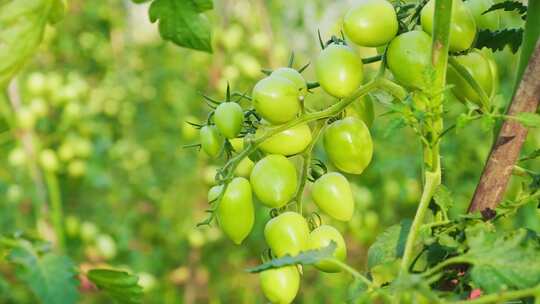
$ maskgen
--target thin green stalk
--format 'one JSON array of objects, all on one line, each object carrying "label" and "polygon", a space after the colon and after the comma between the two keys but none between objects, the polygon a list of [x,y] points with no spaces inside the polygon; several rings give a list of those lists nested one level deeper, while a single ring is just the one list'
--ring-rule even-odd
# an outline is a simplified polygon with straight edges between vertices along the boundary
[{"label": "thin green stalk", "polygon": [[451,302],[446,302],[449,304],[475,304],[498,303],[504,303],[509,300],[518,299],[529,297],[533,297],[540,298],[540,285],[530,288],[513,291],[508,291],[486,295],[476,299],[470,300],[466,300]]},{"label": "thin green stalk", "polygon": [[49,195],[49,199],[51,204],[51,213],[53,225],[57,241],[59,251],[62,252],[65,248],[65,240],[63,224],[63,210],[60,191],[58,180],[54,172],[46,171],[45,176],[46,181]]},{"label": "thin green stalk", "polygon": [[9,103],[9,97],[6,89],[2,88],[2,94],[0,94],[0,112],[2,116],[11,130],[14,130],[14,114]]},{"label": "thin green stalk", "polygon": [[454,264],[462,264],[470,262],[464,257],[462,256],[456,256],[443,261],[440,263],[421,274],[422,277],[427,278],[431,277],[431,276],[435,275],[442,270],[447,267]]},{"label": "thin green stalk", "polygon": [[354,278],[359,280],[365,283],[369,287],[373,287],[373,283],[371,281],[361,274],[356,270],[347,264],[335,258],[331,258],[333,259],[329,259],[329,261],[337,266],[343,270],[343,271],[347,272],[353,276]]}]

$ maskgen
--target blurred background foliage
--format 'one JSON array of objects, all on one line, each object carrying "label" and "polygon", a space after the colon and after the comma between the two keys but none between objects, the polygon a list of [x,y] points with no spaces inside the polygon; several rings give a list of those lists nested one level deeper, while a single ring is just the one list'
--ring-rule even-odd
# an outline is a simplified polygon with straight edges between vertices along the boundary
[{"label": "blurred background foliage", "polygon": [[[33,60],[16,79],[21,102],[16,119],[33,144],[33,154],[17,139],[13,139],[5,126],[0,126],[0,221],[0,233],[34,230],[42,208],[32,208],[46,201],[43,177],[31,170],[36,164],[56,170],[66,217],[67,252],[83,270],[95,266],[110,265],[137,273],[145,290],[144,303],[264,303],[256,276],[244,272],[245,268],[257,264],[264,247],[262,228],[269,216],[267,209],[258,206],[255,230],[242,247],[237,247],[224,238],[216,226],[196,228],[207,207],[206,194],[218,165],[193,149],[182,148],[198,141],[198,132],[187,123],[204,121],[208,112],[200,93],[222,100],[228,81],[235,92],[248,92],[261,76],[260,68],[274,68],[286,65],[291,51],[295,51],[297,68],[309,62],[318,53],[317,28],[325,39],[339,32],[338,21],[351,1],[217,0],[212,14],[214,54],[186,50],[162,41],[147,16],[147,7],[126,1],[92,1],[72,0],[66,18],[55,27],[47,28],[44,41]],[[349,250],[349,264],[364,270],[367,248],[384,228],[412,215],[421,192],[420,144],[409,129],[390,129],[391,116],[381,115],[388,111],[375,103],[375,119],[371,129],[375,145],[375,155],[371,165],[363,175],[353,177],[357,209],[354,219],[348,224],[332,222],[345,234]],[[486,131],[482,121],[476,121],[458,132],[450,132],[443,146],[444,182],[454,194],[453,217],[464,212],[472,195],[494,136]],[[332,303],[346,298],[349,277],[343,274],[326,274],[305,268],[302,289],[296,301],[306,303]],[[11,268],[0,263],[0,303],[35,303],[30,291],[16,280]],[[508,102],[517,58],[509,50],[494,54],[500,70],[500,88],[497,102],[502,108]],[[536,205],[522,210],[517,220],[505,224],[525,226],[540,232]],[[447,125],[453,124],[465,107],[450,96],[447,102]],[[82,303],[108,303],[109,299],[94,291],[83,281],[80,287],[85,292]],[[307,98],[316,107],[322,107],[333,101],[318,90]],[[540,132],[532,130],[524,149],[527,153],[540,146]],[[506,12],[502,24],[509,27],[522,25],[519,17]],[[517,195],[523,181],[515,177],[508,195]],[[37,223],[40,235],[52,235],[51,228],[45,223]],[[376,54],[376,49],[358,49],[364,58]],[[377,63],[365,66],[369,74],[377,70]],[[312,68],[305,72],[306,79],[315,80]],[[317,154],[324,160],[324,153],[319,146]],[[539,168],[539,163],[530,162],[529,166]]]}]

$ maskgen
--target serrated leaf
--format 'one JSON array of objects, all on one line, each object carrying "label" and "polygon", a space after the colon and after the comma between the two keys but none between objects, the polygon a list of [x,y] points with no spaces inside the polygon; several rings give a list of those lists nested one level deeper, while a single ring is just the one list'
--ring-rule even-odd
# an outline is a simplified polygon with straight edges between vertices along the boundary
[{"label": "serrated leaf", "polygon": [[5,1],[0,1],[0,88],[6,85],[11,78],[15,75],[32,54],[41,41],[45,26],[49,18],[50,11],[53,6],[53,0],[28,0],[24,1],[16,0],[9,0]]},{"label": "serrated leaf", "polygon": [[406,126],[406,122],[403,117],[399,116],[400,117],[395,117],[391,119],[383,135],[383,138],[387,138],[397,130],[402,128]]},{"label": "serrated leaf", "polygon": [[525,19],[523,15],[527,12],[527,6],[523,5],[521,2],[517,1],[504,1],[502,2],[493,4],[489,9],[482,13],[483,15],[496,10],[512,11],[516,11],[518,14],[522,15],[523,19]]},{"label": "serrated leaf", "polygon": [[368,288],[367,284],[364,281],[356,279],[349,285],[348,292],[348,302],[353,302],[366,292]]},{"label": "serrated leaf", "polygon": [[304,251],[295,256],[287,255],[283,257],[271,260],[267,262],[252,268],[247,269],[246,271],[252,273],[257,273],[268,269],[281,267],[291,265],[301,264],[306,265],[310,265],[332,257],[333,253],[337,246],[335,242],[331,242],[331,244],[326,247],[320,249],[314,250],[310,250]]},{"label": "serrated leaf", "polygon": [[123,271],[108,269],[93,269],[87,272],[88,279],[94,283],[98,288],[104,291],[115,300],[121,303],[140,303],[142,299],[142,287],[138,285],[139,278],[135,275]]},{"label": "serrated leaf", "polygon": [[368,269],[370,270],[377,265],[384,264],[391,262],[402,257],[411,224],[411,220],[405,219],[400,224],[389,227],[381,234],[377,238],[368,251]]},{"label": "serrated leaf", "polygon": [[540,114],[533,113],[527,112],[521,112],[523,113],[519,113],[517,116],[511,117],[514,119],[519,122],[526,127],[533,128],[535,128],[540,127]]},{"label": "serrated leaf", "polygon": [[473,265],[471,272],[471,277],[474,283],[487,293],[491,293],[509,289],[520,289],[532,287],[540,284],[540,264],[538,258],[540,255],[540,245],[534,239],[529,237],[527,231],[523,229],[510,232],[502,233],[492,230],[485,224],[479,224],[466,229],[467,243],[469,247],[469,251],[464,255]]},{"label": "serrated leaf", "polygon": [[66,256],[57,255],[53,253],[48,253],[39,257],[28,241],[20,241],[20,246],[14,248],[8,255],[8,260],[17,265],[17,276],[29,286],[32,291],[41,302],[47,304],[65,304],[76,303],[78,299],[77,284],[75,267],[72,261]]},{"label": "serrated leaf", "polygon": [[159,21],[158,25],[160,34],[164,40],[169,40],[180,46],[212,53],[211,40],[211,28],[210,23],[205,15],[200,13],[212,7],[211,1],[205,0],[154,0],[151,5],[149,10],[149,14],[151,22]]},{"label": "serrated leaf", "polygon": [[481,30],[478,32],[477,39],[475,43],[474,48],[480,49],[484,47],[490,48],[494,51],[498,51],[503,50],[506,45],[508,45],[513,53],[517,52],[522,42],[523,30],[522,28],[516,28],[512,29],[506,29],[495,31],[485,30]]},{"label": "serrated leaf", "polygon": [[436,190],[433,197],[434,201],[442,212],[446,215],[448,211],[453,205],[454,204],[453,199],[449,190],[447,187],[443,185],[439,185]]},{"label": "serrated leaf", "polygon": [[540,157],[540,149],[538,149],[521,158],[520,161],[526,161],[535,159],[539,157]]}]

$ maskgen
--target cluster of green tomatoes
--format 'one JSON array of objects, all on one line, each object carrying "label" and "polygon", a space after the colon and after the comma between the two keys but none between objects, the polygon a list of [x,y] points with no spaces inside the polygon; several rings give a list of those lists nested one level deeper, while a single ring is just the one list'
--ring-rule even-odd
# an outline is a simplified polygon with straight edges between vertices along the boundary
[{"label": "cluster of green tomatoes", "polygon": [[[309,97],[310,89],[319,86],[327,93],[339,100],[351,97],[359,88],[364,80],[362,57],[343,40],[334,38],[324,46],[315,63],[317,85],[308,84],[300,72],[290,67],[277,68],[256,84],[250,96],[237,94],[239,100],[233,101],[229,91],[225,102],[215,102],[206,124],[199,127],[201,149],[214,159],[226,154],[229,161],[216,176],[218,184],[209,190],[208,199],[213,208],[212,212],[224,233],[236,244],[240,244],[250,233],[254,224],[254,195],[263,206],[273,209],[264,229],[264,237],[273,257],[293,256],[305,250],[323,248],[332,243],[337,244],[332,259],[321,261],[314,266],[323,272],[340,272],[340,266],[335,261],[345,261],[347,253],[344,238],[336,228],[304,216],[301,203],[304,186],[308,184],[312,200],[321,212],[338,221],[350,221],[353,215],[355,204],[349,182],[343,174],[361,174],[372,160],[373,144],[367,124],[357,117],[342,113],[302,120],[311,113],[305,103]],[[356,45],[367,47],[385,47],[384,59],[395,80],[405,87],[421,92],[427,89],[431,56],[431,37],[433,22],[434,1],[430,1],[421,9],[420,24],[404,29],[392,4],[384,0],[362,0],[344,15],[343,28],[346,37]],[[299,289],[301,269],[295,265],[266,270],[260,273],[261,287],[267,298],[273,303],[292,303]],[[476,14],[460,0],[454,0],[450,41],[450,51],[457,52],[468,50],[474,41],[478,24],[499,21],[484,20],[488,15]],[[482,52],[474,51],[456,58],[478,82],[488,97],[494,93],[495,66]],[[481,98],[457,72],[449,71],[449,82],[454,84],[455,94],[461,100],[481,104]],[[329,161],[337,171],[327,172],[326,167],[311,159],[311,151],[320,134]],[[296,155],[304,156],[304,169],[299,172],[289,157]],[[480,3],[478,11],[482,12],[490,6],[490,2],[470,0],[466,2],[471,7]],[[249,100],[247,105],[241,106],[240,100]],[[305,169],[307,160],[309,168]]]}]

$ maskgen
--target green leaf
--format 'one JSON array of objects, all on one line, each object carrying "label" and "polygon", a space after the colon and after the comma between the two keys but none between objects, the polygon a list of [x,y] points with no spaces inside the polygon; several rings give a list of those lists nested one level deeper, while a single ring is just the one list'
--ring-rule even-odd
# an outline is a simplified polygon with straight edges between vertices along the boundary
[{"label": "green leaf", "polygon": [[17,0],[0,1],[0,88],[5,86],[8,82],[19,70],[35,50],[41,41],[46,23],[49,19],[51,10],[57,0],[27,0],[23,1]]},{"label": "green leaf", "polygon": [[155,22],[159,20],[159,31],[163,39],[171,41],[180,46],[208,52],[212,52],[211,41],[211,28],[210,23],[205,15],[200,13],[212,8],[212,2],[208,0],[156,0],[152,2],[149,10],[149,14],[151,22]]},{"label": "green leaf", "polygon": [[540,284],[540,264],[537,259],[540,255],[540,246],[536,238],[531,238],[526,230],[522,229],[510,232],[502,233],[493,230],[486,224],[482,223],[466,229],[467,242],[470,249],[464,256],[474,265],[470,273],[473,281],[476,284],[483,290],[489,293],[497,292],[507,289],[521,289],[535,286]]},{"label": "green leaf", "polygon": [[318,262],[332,257],[333,253],[336,248],[335,242],[331,242],[331,244],[326,247],[320,249],[314,250],[310,250],[302,252],[295,256],[287,255],[283,257],[271,260],[267,262],[252,268],[246,270],[247,272],[254,273],[262,272],[262,271],[273,268],[277,268],[290,265],[294,265],[298,264],[309,265],[314,264]]},{"label": "green leaf", "polygon": [[436,190],[433,197],[434,201],[437,205],[443,214],[446,216],[449,209],[452,207],[454,203],[450,192],[448,188],[443,185],[439,185]]},{"label": "green leaf", "polygon": [[404,219],[399,225],[394,225],[385,230],[382,234],[379,235],[368,251],[368,269],[371,269],[377,265],[388,263],[402,257],[410,227],[412,222],[408,219]]},{"label": "green leaf", "polygon": [[489,9],[482,13],[482,14],[486,14],[493,11],[498,10],[511,11],[515,11],[520,15],[525,15],[527,11],[527,6],[523,5],[521,2],[515,1],[503,1],[505,2],[496,3],[492,5]]},{"label": "green leaf", "polygon": [[407,125],[405,119],[400,116],[392,118],[389,122],[388,125],[383,135],[383,138],[387,138],[391,135],[395,133],[395,131],[404,127]]},{"label": "green leaf", "polygon": [[521,160],[518,161],[526,161],[535,159],[539,157],[540,157],[540,149],[538,149],[519,159]]},{"label": "green leaf", "polygon": [[68,257],[49,253],[39,257],[28,241],[20,241],[20,246],[14,248],[8,255],[8,260],[17,265],[17,276],[28,285],[32,291],[41,302],[47,304],[63,304],[76,303],[78,299],[77,284],[75,267],[72,261]]},{"label": "green leaf", "polygon": [[535,128],[540,127],[540,114],[533,113],[527,112],[521,112],[523,113],[519,113],[517,116],[511,117],[514,119],[519,122],[526,127],[533,128]]},{"label": "green leaf", "polygon": [[356,279],[349,285],[348,292],[348,302],[353,302],[357,299],[363,295],[365,295],[368,288],[368,286],[365,282],[361,280]]},{"label": "green leaf", "polygon": [[498,51],[503,50],[506,45],[508,45],[513,53],[517,52],[522,42],[523,30],[522,28],[514,28],[512,29],[505,29],[496,31],[484,30],[480,30],[478,33],[476,42],[474,48],[480,49],[484,47],[490,48],[494,51]]},{"label": "green leaf", "polygon": [[135,275],[130,274],[124,271],[121,271],[109,269],[93,269],[87,272],[88,279],[94,283],[99,289],[104,290],[107,294],[120,303],[140,303],[142,296],[142,287],[138,285],[139,278]]}]

